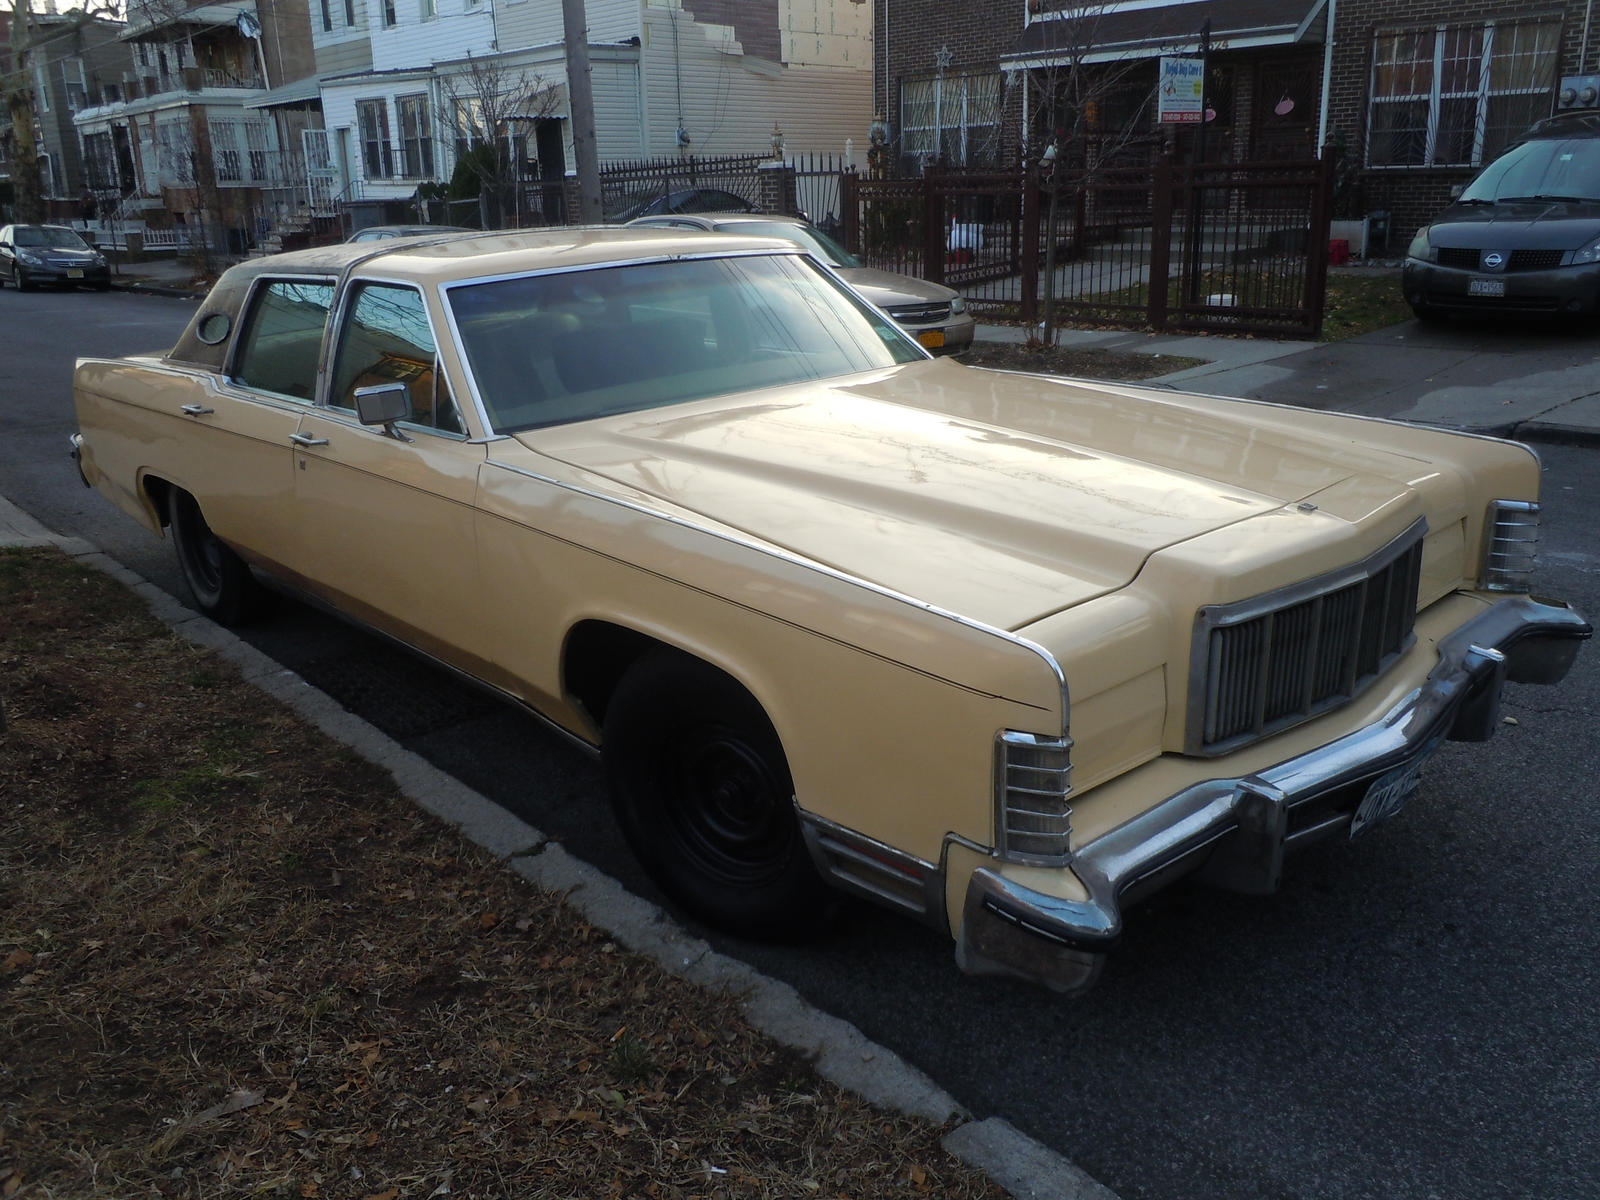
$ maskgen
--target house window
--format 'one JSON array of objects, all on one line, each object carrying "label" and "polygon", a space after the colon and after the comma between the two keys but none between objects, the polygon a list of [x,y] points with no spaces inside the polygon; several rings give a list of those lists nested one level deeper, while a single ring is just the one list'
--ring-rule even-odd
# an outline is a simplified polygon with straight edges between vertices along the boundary
[{"label": "house window", "polygon": [[344,0],[345,23],[347,27],[352,28],[356,26],[356,16],[354,4],[354,0]]},{"label": "house window", "polygon": [[89,106],[83,60],[79,59],[62,60],[61,66],[66,99],[69,110],[75,111]]},{"label": "house window", "polygon": [[433,20],[437,15],[436,0],[419,0],[420,16],[423,21]]},{"label": "house window", "polygon": [[1490,160],[1534,122],[1549,114],[1558,61],[1559,22],[1507,22],[1379,32],[1374,43],[1367,158],[1368,166],[1474,166]]},{"label": "house window", "polygon": [[333,24],[331,6],[331,0],[320,0],[320,11],[322,28],[324,32],[331,32],[333,28]]},{"label": "house window", "polygon": [[216,174],[219,183],[238,183],[242,181],[242,161],[236,124],[230,121],[212,121],[210,128]]},{"label": "house window", "polygon": [[405,178],[420,179],[431,179],[434,173],[433,148],[427,94],[398,96],[395,100],[402,155],[402,172]]},{"label": "house window", "polygon": [[356,104],[364,174],[367,179],[388,179],[394,176],[392,150],[390,145],[386,101],[380,100],[360,100]]},{"label": "house window", "polygon": [[940,159],[953,166],[994,165],[1000,158],[1000,129],[1002,105],[1002,76],[997,72],[970,74],[947,74],[903,81],[901,93],[901,155],[925,163]]},{"label": "house window", "polygon": [[38,112],[47,114],[50,110],[50,102],[49,89],[47,85],[47,79],[42,69],[36,67],[34,73],[36,103]]},{"label": "house window", "polygon": [[397,22],[395,4],[394,0],[383,0],[383,23],[386,28],[391,28],[395,26]]},{"label": "house window", "polygon": [[481,100],[476,97],[458,97],[455,101],[453,112],[454,154],[458,161],[476,146],[487,143],[483,128],[483,112]]}]

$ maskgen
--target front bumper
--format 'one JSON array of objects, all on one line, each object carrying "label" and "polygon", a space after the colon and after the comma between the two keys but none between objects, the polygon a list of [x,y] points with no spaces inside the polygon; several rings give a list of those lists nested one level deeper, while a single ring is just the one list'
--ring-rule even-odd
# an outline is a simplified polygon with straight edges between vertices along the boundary
[{"label": "front bumper", "polygon": [[1087,900],[1063,900],[1020,885],[988,866],[974,871],[968,884],[956,954],[963,971],[1027,978],[1068,994],[1090,987],[1121,931],[1123,906],[1191,872],[1230,889],[1263,894],[1277,889],[1285,852],[1349,830],[1357,808],[1378,777],[1419,762],[1442,740],[1485,741],[1497,727],[1502,682],[1554,683],[1563,678],[1591,627],[1570,606],[1521,596],[1501,601],[1440,640],[1437,663],[1424,682],[1374,722],[1315,749],[1244,777],[1204,780],[1164,799],[1137,817],[1076,850],[1070,866],[1090,893]]},{"label": "front bumper", "polygon": [[939,355],[958,354],[970,349],[975,337],[976,320],[970,313],[955,314],[945,321],[931,324],[899,323],[902,329],[932,353]]},{"label": "front bumper", "polygon": [[23,272],[30,283],[40,285],[93,286],[109,282],[110,276],[109,265],[76,265],[68,266],[50,263],[36,264],[19,264],[17,269]]},{"label": "front bumper", "polygon": [[[1536,271],[1508,271],[1497,274],[1442,266],[1419,259],[1407,259],[1401,276],[1404,296],[1413,307],[1454,312],[1525,312],[1535,314],[1592,313],[1600,302],[1600,265],[1568,266]],[[1505,291],[1499,296],[1472,295],[1470,289],[1472,280],[1498,281]]]}]

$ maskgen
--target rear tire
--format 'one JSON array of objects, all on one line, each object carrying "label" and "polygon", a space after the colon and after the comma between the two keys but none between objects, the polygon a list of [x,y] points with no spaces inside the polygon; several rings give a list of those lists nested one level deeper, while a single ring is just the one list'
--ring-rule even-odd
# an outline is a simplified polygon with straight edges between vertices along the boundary
[{"label": "rear tire", "polygon": [[212,533],[194,497],[178,488],[172,488],[168,495],[169,526],[180,567],[200,611],[220,624],[230,626],[248,621],[259,609],[260,589],[245,562]]},{"label": "rear tire", "polygon": [[793,801],[793,785],[778,736],[758,702],[735,680],[710,665],[672,650],[647,653],[623,678],[606,709],[603,750],[613,810],[634,853],[656,883],[679,905],[714,927],[742,936],[794,941],[823,930],[837,907],[838,897],[824,884],[805,847]]}]

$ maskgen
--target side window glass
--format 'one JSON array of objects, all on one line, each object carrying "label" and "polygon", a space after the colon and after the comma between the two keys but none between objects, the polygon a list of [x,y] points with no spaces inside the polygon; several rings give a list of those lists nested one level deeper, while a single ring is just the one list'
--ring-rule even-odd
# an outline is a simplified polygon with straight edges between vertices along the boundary
[{"label": "side window glass", "polygon": [[328,403],[333,407],[354,411],[357,388],[398,381],[407,385],[411,400],[410,423],[456,435],[464,431],[446,382],[438,373],[436,349],[422,296],[415,288],[384,284],[358,284],[342,330]]},{"label": "side window glass", "polygon": [[242,331],[233,376],[236,384],[308,402],[314,399],[319,357],[334,288],[332,284],[301,281],[274,281],[259,289]]}]

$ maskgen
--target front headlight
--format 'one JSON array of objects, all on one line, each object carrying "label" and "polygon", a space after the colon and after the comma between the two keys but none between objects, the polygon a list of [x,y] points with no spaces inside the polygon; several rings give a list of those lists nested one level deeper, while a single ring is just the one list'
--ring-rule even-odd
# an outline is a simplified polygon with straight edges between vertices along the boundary
[{"label": "front headlight", "polygon": [[1540,506],[1537,502],[1504,500],[1490,501],[1486,518],[1483,554],[1479,576],[1479,587],[1487,591],[1526,593],[1531,591],[1540,537]]},{"label": "front headlight", "polygon": [[15,253],[18,260],[24,264],[37,266],[45,264],[42,256],[32,251],[18,249]]},{"label": "front headlight", "polygon": [[1573,253],[1572,265],[1591,264],[1600,262],[1600,237]]},{"label": "front headlight", "polygon": [[967,307],[964,297],[957,295],[952,300],[950,306],[950,311],[952,315],[958,315],[964,313]]},{"label": "front headlight", "polygon": [[1428,235],[1428,230],[1425,226],[1413,237],[1407,252],[1408,258],[1419,259],[1423,261],[1432,262],[1436,261],[1436,253],[1431,245]]}]

